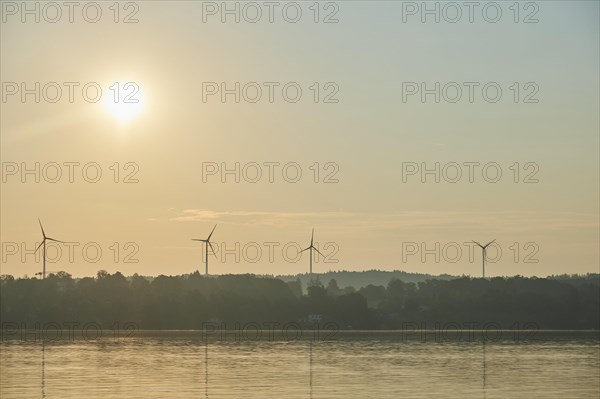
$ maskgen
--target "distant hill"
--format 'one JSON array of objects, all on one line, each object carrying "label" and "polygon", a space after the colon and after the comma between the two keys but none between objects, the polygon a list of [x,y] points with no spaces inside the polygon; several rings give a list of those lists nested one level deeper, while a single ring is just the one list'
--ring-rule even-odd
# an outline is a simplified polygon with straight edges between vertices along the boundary
[{"label": "distant hill", "polygon": [[[374,270],[369,270],[365,271],[332,271],[325,273],[314,273],[314,277],[319,279],[324,286],[332,279],[336,280],[338,287],[343,288],[351,286],[358,290],[369,285],[382,286],[386,287],[391,279],[398,279],[404,282],[411,283],[417,283],[429,280],[442,280],[447,281],[466,277],[464,276],[456,276],[447,274],[435,275],[420,273],[412,273],[399,270],[390,271]],[[551,275],[545,278],[552,280],[557,280],[575,285],[579,285],[589,283],[600,286],[600,274],[596,273],[590,273],[586,274],[573,274]],[[307,273],[303,274],[289,275],[256,275],[254,276],[280,279],[285,282],[294,282],[299,278],[304,294],[311,276]],[[154,276],[138,276],[146,278],[151,283],[156,277]],[[133,275],[126,278],[131,282]],[[220,275],[213,275],[210,277],[216,277]],[[76,277],[75,281],[80,280]]]},{"label": "distant hill", "polygon": [[587,281],[598,282],[600,279],[600,273],[589,273],[587,274],[572,274],[552,275],[548,276],[548,279],[551,279],[565,281]]},{"label": "distant hill", "polygon": [[[437,276],[428,274],[416,273],[411,273],[399,270],[391,271],[370,270],[366,271],[333,271],[325,273],[314,273],[314,277],[319,279],[325,285],[332,279],[336,280],[339,287],[343,288],[348,286],[352,286],[357,289],[368,286],[369,284],[387,286],[390,280],[394,278],[407,282],[417,283],[432,279],[441,280],[452,280],[461,277],[445,274]],[[289,275],[282,275],[272,276],[286,282],[295,281],[299,278],[305,290],[310,279],[310,275],[306,272],[305,274]]]}]

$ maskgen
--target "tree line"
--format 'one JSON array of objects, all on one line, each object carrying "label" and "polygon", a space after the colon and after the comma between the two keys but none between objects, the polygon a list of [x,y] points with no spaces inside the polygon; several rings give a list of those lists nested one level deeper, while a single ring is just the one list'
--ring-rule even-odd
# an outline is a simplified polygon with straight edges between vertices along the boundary
[{"label": "tree line", "polygon": [[14,278],[9,275],[0,276],[0,314],[2,323],[24,323],[29,328],[38,323],[96,323],[107,328],[117,322],[135,322],[140,329],[201,329],[205,322],[217,322],[232,326],[236,323],[297,323],[307,325],[318,319],[320,323],[334,322],[342,329],[401,329],[409,325],[464,324],[475,326],[495,325],[504,328],[532,323],[542,329],[600,329],[600,277],[596,275],[541,278],[510,277],[485,279],[464,277],[448,280],[429,279],[421,282],[406,282],[393,277],[386,285],[369,284],[356,290],[353,286],[339,287],[335,278],[323,284],[317,276],[305,285],[299,280],[285,282],[277,278],[249,275],[228,275],[205,277],[197,273],[175,276],[161,275],[152,279],[136,275],[126,277],[118,272],[112,274],[100,270],[96,277],[76,279],[64,272],[51,274],[44,280],[33,278]]}]

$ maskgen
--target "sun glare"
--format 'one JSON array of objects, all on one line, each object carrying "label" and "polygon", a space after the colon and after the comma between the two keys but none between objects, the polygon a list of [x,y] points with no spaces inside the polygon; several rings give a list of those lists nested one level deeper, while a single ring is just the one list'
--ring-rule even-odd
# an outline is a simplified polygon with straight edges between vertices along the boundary
[{"label": "sun glare", "polygon": [[110,85],[104,96],[103,102],[105,108],[108,113],[120,122],[125,123],[131,121],[141,113],[144,108],[145,102],[144,94],[139,85],[132,81],[119,81]]}]

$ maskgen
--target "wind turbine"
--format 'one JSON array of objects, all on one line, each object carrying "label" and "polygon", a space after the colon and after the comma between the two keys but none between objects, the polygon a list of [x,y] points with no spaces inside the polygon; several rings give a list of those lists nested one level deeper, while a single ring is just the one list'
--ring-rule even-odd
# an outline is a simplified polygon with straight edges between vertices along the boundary
[{"label": "wind turbine", "polygon": [[208,276],[208,248],[210,245],[210,248],[215,256],[216,256],[216,254],[212,245],[210,241],[210,239],[215,230],[217,226],[216,224],[207,238],[208,239],[191,239],[194,241],[199,241],[205,243],[205,276]]},{"label": "wind turbine", "polygon": [[473,241],[472,242],[479,246],[481,249],[482,247],[482,275],[484,279],[485,277],[485,267],[486,251],[488,246],[494,242],[495,242],[495,239],[490,242],[484,245],[481,245],[479,242]]},{"label": "wind turbine", "polygon": [[46,235],[40,220],[38,217],[38,220],[41,230],[43,237],[43,239],[39,246],[38,246],[35,251],[36,253],[39,249],[39,248],[43,246],[43,264],[42,279],[45,279],[46,275],[46,241],[52,241],[62,243],[64,243],[64,241],[57,240],[47,236]]},{"label": "wind turbine", "polygon": [[301,253],[307,250],[310,250],[310,274],[312,277],[313,270],[312,272],[313,255],[312,251],[314,250],[322,256],[325,257],[313,244],[314,242],[314,229],[313,227],[312,232],[310,246],[300,251],[300,253]]}]

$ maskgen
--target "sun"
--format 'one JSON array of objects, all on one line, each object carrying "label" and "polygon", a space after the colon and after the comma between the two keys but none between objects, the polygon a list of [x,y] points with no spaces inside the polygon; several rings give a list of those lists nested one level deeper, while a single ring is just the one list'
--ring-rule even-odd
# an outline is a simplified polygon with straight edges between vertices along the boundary
[{"label": "sun", "polygon": [[133,81],[118,81],[110,84],[107,91],[103,96],[103,101],[104,107],[107,112],[121,123],[125,123],[129,122],[139,115],[143,111],[145,104],[144,94],[139,84]]}]

